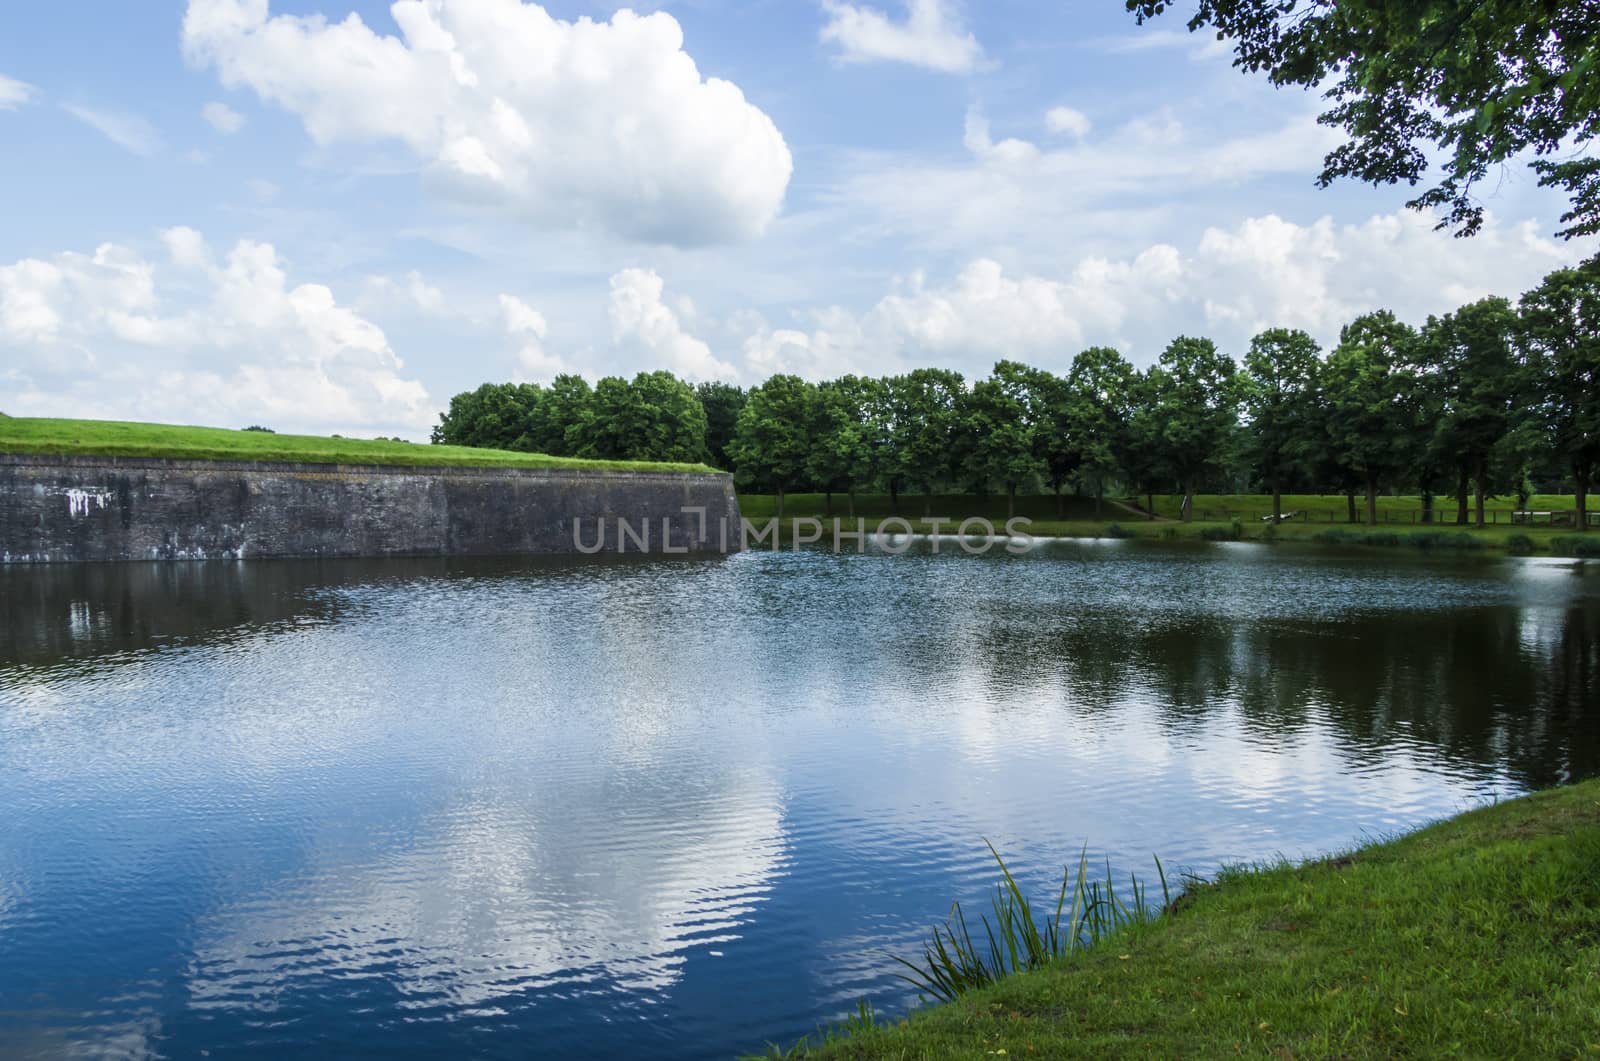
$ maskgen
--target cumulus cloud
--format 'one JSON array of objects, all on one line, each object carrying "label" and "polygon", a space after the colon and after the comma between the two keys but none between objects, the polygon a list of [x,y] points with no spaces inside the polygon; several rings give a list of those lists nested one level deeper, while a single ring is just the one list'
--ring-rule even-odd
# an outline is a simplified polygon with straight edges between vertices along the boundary
[{"label": "cumulus cloud", "polygon": [[202,109],[202,116],[215,130],[226,135],[237,133],[245,125],[245,117],[226,104],[218,101],[213,101],[205,104]]},{"label": "cumulus cloud", "polygon": [[1059,105],[1049,109],[1046,113],[1046,124],[1051,133],[1059,135],[1068,135],[1080,139],[1087,135],[1091,128],[1090,119],[1080,111],[1066,105]]},{"label": "cumulus cloud", "polygon": [[161,136],[153,126],[141,116],[120,110],[96,108],[76,103],[62,104],[64,110],[74,118],[94,129],[116,145],[136,155],[147,156],[155,154],[163,145]]},{"label": "cumulus cloud", "polygon": [[273,245],[242,239],[218,261],[199,232],[182,226],[162,232],[166,258],[156,262],[123,245],[103,244],[91,254],[72,252],[0,266],[0,375],[12,413],[235,423],[262,422],[279,428],[421,434],[431,416],[431,404],[421,384],[402,375],[402,365],[380,328],[337,300],[328,286],[291,282]]},{"label": "cumulus cloud", "polygon": [[354,14],[334,23],[320,16],[269,15],[267,0],[190,0],[181,31],[185,56],[195,66],[214,69],[228,87],[246,87],[298,116],[317,144],[400,142],[416,156],[434,187],[468,201],[508,209],[539,224],[596,229],[633,239],[691,245],[750,238],[764,231],[780,207],[793,166],[788,148],[773,122],[729,81],[703,77],[683,47],[682,28],[669,14],[619,11],[608,21],[559,21],[537,4],[508,0],[399,0],[390,8],[402,35],[379,35]]},{"label": "cumulus cloud", "polygon": [[946,73],[965,73],[974,70],[983,59],[983,50],[974,36],[966,30],[952,0],[906,0],[907,16],[900,22],[878,9],[832,0],[822,0],[828,19],[820,32],[821,41],[839,46],[839,57],[846,62],[888,61],[910,64]]},{"label": "cumulus cloud", "polygon": [[548,330],[544,315],[516,296],[503,293],[497,297],[503,326],[507,335],[519,343],[516,359],[520,376],[528,381],[545,382],[560,374],[575,371],[566,361],[546,350],[544,343]]},{"label": "cumulus cloud", "polygon": [[731,378],[736,373],[732,365],[715,357],[707,343],[685,331],[678,313],[663,302],[664,282],[652,269],[628,268],[611,277],[608,311],[614,343],[641,355],[653,367],[664,368],[690,381]]},{"label": "cumulus cloud", "polygon": [[1156,244],[1129,258],[1087,256],[1058,276],[1013,272],[991,258],[975,258],[944,284],[931,284],[920,274],[906,279],[862,313],[835,306],[800,316],[797,328],[771,328],[763,319],[752,322],[743,346],[745,375],[755,379],[780,370],[818,379],[849,372],[880,374],[930,362],[981,375],[999,358],[1015,358],[1062,372],[1076,352],[1090,345],[1115,345],[1139,364],[1149,364],[1178,333],[1207,334],[1237,357],[1253,334],[1269,326],[1303,327],[1327,346],[1336,342],[1340,327],[1361,313],[1384,307],[1415,323],[1491,293],[1515,297],[1550,271],[1593,250],[1554,243],[1531,221],[1507,226],[1491,216],[1479,237],[1463,242],[1433,230],[1429,218],[1405,210],[1342,226],[1325,217],[1305,226],[1271,215],[1247,219],[1235,226],[1208,228],[1188,254],[1169,244]]},{"label": "cumulus cloud", "polygon": [[0,74],[0,110],[10,110],[15,109],[30,100],[35,91],[33,85]]}]

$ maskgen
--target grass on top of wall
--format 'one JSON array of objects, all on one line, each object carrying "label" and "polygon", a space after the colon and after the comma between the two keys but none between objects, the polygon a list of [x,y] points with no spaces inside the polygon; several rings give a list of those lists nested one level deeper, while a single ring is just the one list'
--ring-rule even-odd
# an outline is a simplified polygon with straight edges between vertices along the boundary
[{"label": "grass on top of wall", "polygon": [[1600,781],[1588,781],[1481,808],[1392,841],[1375,843],[1336,857],[1234,870],[1190,889],[1165,915],[1124,929],[1046,967],[1012,975],[895,1023],[875,1019],[866,1007],[841,1030],[768,1056],[872,1059],[1138,1057],[1600,1057]]},{"label": "grass on top of wall", "polygon": [[279,461],[346,464],[534,468],[564,468],[599,471],[712,471],[706,465],[631,461],[593,461],[531,453],[367,439],[295,435],[205,427],[131,422],[48,418],[0,417],[0,453],[256,461]]}]

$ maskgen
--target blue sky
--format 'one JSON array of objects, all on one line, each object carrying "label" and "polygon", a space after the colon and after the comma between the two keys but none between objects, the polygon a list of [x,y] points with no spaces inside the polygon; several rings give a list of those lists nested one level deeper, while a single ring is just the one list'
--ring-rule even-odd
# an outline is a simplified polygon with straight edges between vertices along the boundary
[{"label": "blue sky", "polygon": [[645,7],[508,0],[280,0],[66,1],[18,7],[0,41],[0,196],[0,409],[15,415],[86,415],[422,437],[451,394],[484,381],[669,368],[691,379],[895,372],[929,363],[980,375],[1000,356],[1062,371],[1081,347],[1109,343],[1144,365],[1176,334],[1209,334],[1236,356],[1261,326],[1300,326],[1329,344],[1349,316],[1386,305],[1415,322],[1487,293],[1515,294],[1595,248],[1552,241],[1562,203],[1513,166],[1482,190],[1492,218],[1481,237],[1458,242],[1402,208],[1403,189],[1313,186],[1323,153],[1338,140],[1313,122],[1318,100],[1231,70],[1225,48],[1185,32],[1181,13],[1139,28],[1116,1],[688,0]]}]

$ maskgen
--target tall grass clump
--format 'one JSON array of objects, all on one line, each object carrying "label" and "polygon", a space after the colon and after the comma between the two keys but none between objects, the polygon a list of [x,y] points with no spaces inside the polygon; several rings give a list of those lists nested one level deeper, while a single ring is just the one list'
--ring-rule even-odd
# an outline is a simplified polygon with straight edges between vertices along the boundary
[{"label": "tall grass clump", "polygon": [[1122,930],[1154,920],[1172,901],[1160,859],[1155,860],[1162,893],[1161,906],[1151,906],[1147,888],[1131,873],[1128,897],[1117,895],[1107,860],[1105,881],[1089,881],[1086,847],[1074,873],[1070,863],[1065,869],[1054,912],[1037,913],[992,844],[987,844],[1004,878],[991,898],[991,915],[981,916],[982,932],[976,941],[959,902],[955,904],[945,925],[935,927],[919,961],[894,958],[909,971],[900,976],[924,994],[945,1002],[1019,972],[1033,970],[1093,946]]},{"label": "tall grass clump", "polygon": [[1241,521],[1236,518],[1227,526],[1209,526],[1201,528],[1198,535],[1203,541],[1235,541],[1242,540],[1244,536],[1244,530]]},{"label": "tall grass clump", "polygon": [[1537,551],[1537,545],[1529,535],[1519,533],[1509,536],[1505,541],[1506,547],[1511,554],[1522,556],[1531,555]]},{"label": "tall grass clump", "polygon": [[[1427,550],[1478,550],[1486,547],[1483,541],[1466,532],[1429,531],[1406,536],[1406,543],[1417,548]],[[1517,536],[1532,543],[1524,534]]]},{"label": "tall grass clump", "polygon": [[1106,525],[1102,533],[1103,537],[1114,539],[1124,539],[1131,538],[1136,536],[1136,532],[1122,526],[1118,522],[1113,522]]},{"label": "tall grass clump", "polygon": [[1550,541],[1554,550],[1563,554],[1584,557],[1600,557],[1600,536],[1563,535],[1555,537]]}]

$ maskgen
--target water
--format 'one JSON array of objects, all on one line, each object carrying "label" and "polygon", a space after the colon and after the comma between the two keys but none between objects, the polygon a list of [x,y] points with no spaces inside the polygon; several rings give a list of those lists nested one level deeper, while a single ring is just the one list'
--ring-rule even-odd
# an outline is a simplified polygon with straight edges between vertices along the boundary
[{"label": "water", "polygon": [[1033,888],[1045,889],[1086,842],[1091,858],[1148,875],[1151,855],[1201,873],[1226,862],[1323,853],[1526,789],[1600,773],[1600,566],[1558,561],[1337,554],[1235,545],[1184,547],[1063,542],[1026,557],[801,553],[681,561],[228,563],[0,569],[0,1056],[282,1056],[301,1047],[344,1056],[725,1056],[798,1036],[866,999],[893,1013],[913,1002],[888,955],[910,954],[954,899],[980,900],[995,877],[982,840],[993,840]]}]

